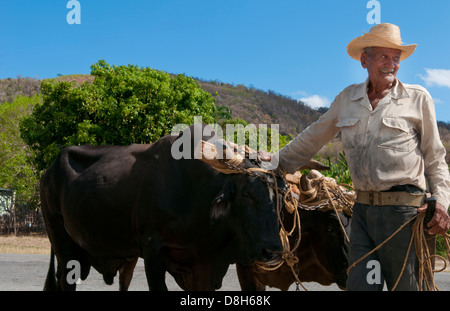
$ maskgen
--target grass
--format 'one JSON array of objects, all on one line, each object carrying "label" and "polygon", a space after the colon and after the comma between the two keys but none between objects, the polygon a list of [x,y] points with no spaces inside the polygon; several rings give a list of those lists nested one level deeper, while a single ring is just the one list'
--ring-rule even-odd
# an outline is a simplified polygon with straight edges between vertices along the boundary
[{"label": "grass", "polygon": [[17,236],[11,235],[0,235],[0,253],[5,253],[28,254],[50,254],[50,243],[46,235]]}]

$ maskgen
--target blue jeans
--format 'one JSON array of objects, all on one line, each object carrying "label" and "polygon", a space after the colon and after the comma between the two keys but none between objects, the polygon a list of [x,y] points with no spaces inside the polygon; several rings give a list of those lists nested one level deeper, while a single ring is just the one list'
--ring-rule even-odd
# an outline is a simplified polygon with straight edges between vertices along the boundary
[{"label": "blue jeans", "polygon": [[[356,203],[353,208],[352,222],[349,257],[349,265],[361,258],[384,241],[403,224],[417,214],[417,208],[408,206],[371,206]],[[347,283],[347,290],[354,291],[382,291],[385,283],[389,291],[393,288],[403,266],[411,235],[412,221],[382,247],[352,268],[349,273]],[[418,291],[418,263],[413,242],[410,250],[405,269],[395,290],[408,291]]]}]

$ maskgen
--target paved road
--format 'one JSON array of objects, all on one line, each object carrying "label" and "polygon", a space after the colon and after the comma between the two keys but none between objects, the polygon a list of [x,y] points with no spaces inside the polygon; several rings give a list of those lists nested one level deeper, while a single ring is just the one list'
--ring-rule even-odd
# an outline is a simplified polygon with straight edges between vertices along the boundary
[{"label": "paved road", "polygon": [[[40,291],[42,290],[48,268],[49,259],[49,255],[0,254],[0,291]],[[101,275],[94,270],[96,269],[92,269],[87,279],[77,286],[77,290],[84,291],[118,291],[118,277],[116,277],[114,285],[109,286],[104,283]],[[143,262],[140,258],[135,269],[134,276],[130,286],[130,291],[144,291],[149,290],[146,283]],[[235,267],[233,264],[224,278],[221,291],[238,291],[240,290]],[[435,280],[438,287],[441,291],[450,291],[450,272],[436,273]],[[334,285],[328,286],[321,286],[315,283],[303,283],[308,291],[339,291],[338,287]],[[170,275],[167,275],[167,285],[170,291],[179,291],[181,290]],[[290,291],[295,291],[295,285],[291,285]],[[268,288],[268,290],[278,290],[272,289]]]}]

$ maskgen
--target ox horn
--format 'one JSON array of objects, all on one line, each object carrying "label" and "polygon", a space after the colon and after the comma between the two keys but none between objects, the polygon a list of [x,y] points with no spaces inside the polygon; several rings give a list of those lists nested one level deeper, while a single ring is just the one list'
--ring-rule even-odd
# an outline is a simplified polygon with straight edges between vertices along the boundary
[{"label": "ox horn", "polygon": [[298,171],[293,174],[286,174],[285,177],[286,181],[287,181],[292,184],[299,184],[301,179],[302,175],[300,171]]},{"label": "ox horn", "polygon": [[216,144],[219,144],[224,146],[224,148],[231,148],[235,154],[239,154],[244,157],[247,158],[257,158],[258,154],[259,153],[255,150],[251,149],[248,145],[242,145],[240,146],[233,142],[228,141],[221,139],[219,140],[218,140]]},{"label": "ox horn", "polygon": [[311,181],[308,177],[307,175],[302,175],[300,181],[301,189],[304,191],[310,191],[312,188]]},{"label": "ox horn", "polygon": [[[225,174],[239,173],[239,171],[229,168],[226,163],[232,164],[234,166],[239,166],[244,159],[241,155],[234,152],[234,146],[225,141],[221,140],[217,141],[216,144],[213,144],[203,140],[198,142],[194,151],[194,158],[199,160],[210,165],[215,169]],[[222,154],[218,153],[222,150]]]},{"label": "ox horn", "polygon": [[330,168],[330,167],[325,165],[318,161],[311,159],[308,163],[301,167],[300,170],[307,169],[321,171],[329,170]]}]

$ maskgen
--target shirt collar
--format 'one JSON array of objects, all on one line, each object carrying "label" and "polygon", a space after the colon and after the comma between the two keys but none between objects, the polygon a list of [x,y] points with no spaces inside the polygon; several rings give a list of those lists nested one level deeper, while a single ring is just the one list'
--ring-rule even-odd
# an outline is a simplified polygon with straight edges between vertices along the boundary
[{"label": "shirt collar", "polygon": [[351,101],[356,101],[361,99],[364,98],[365,95],[367,95],[367,88],[369,81],[368,77],[365,82],[361,84],[356,85],[355,89],[354,87],[350,96]]},{"label": "shirt collar", "polygon": [[[365,82],[356,86],[352,91],[352,92],[350,97],[351,101],[356,101],[361,99],[365,96],[367,96],[367,88],[369,83],[369,79],[367,78]],[[390,95],[391,93],[391,98],[398,99],[408,98],[410,97],[406,89],[402,83],[397,79],[396,78],[396,83],[392,89],[391,90]]]},{"label": "shirt collar", "polygon": [[392,88],[391,93],[391,97],[395,99],[401,99],[408,98],[410,97],[406,89],[402,83],[397,79],[396,78],[396,83],[394,87]]}]

